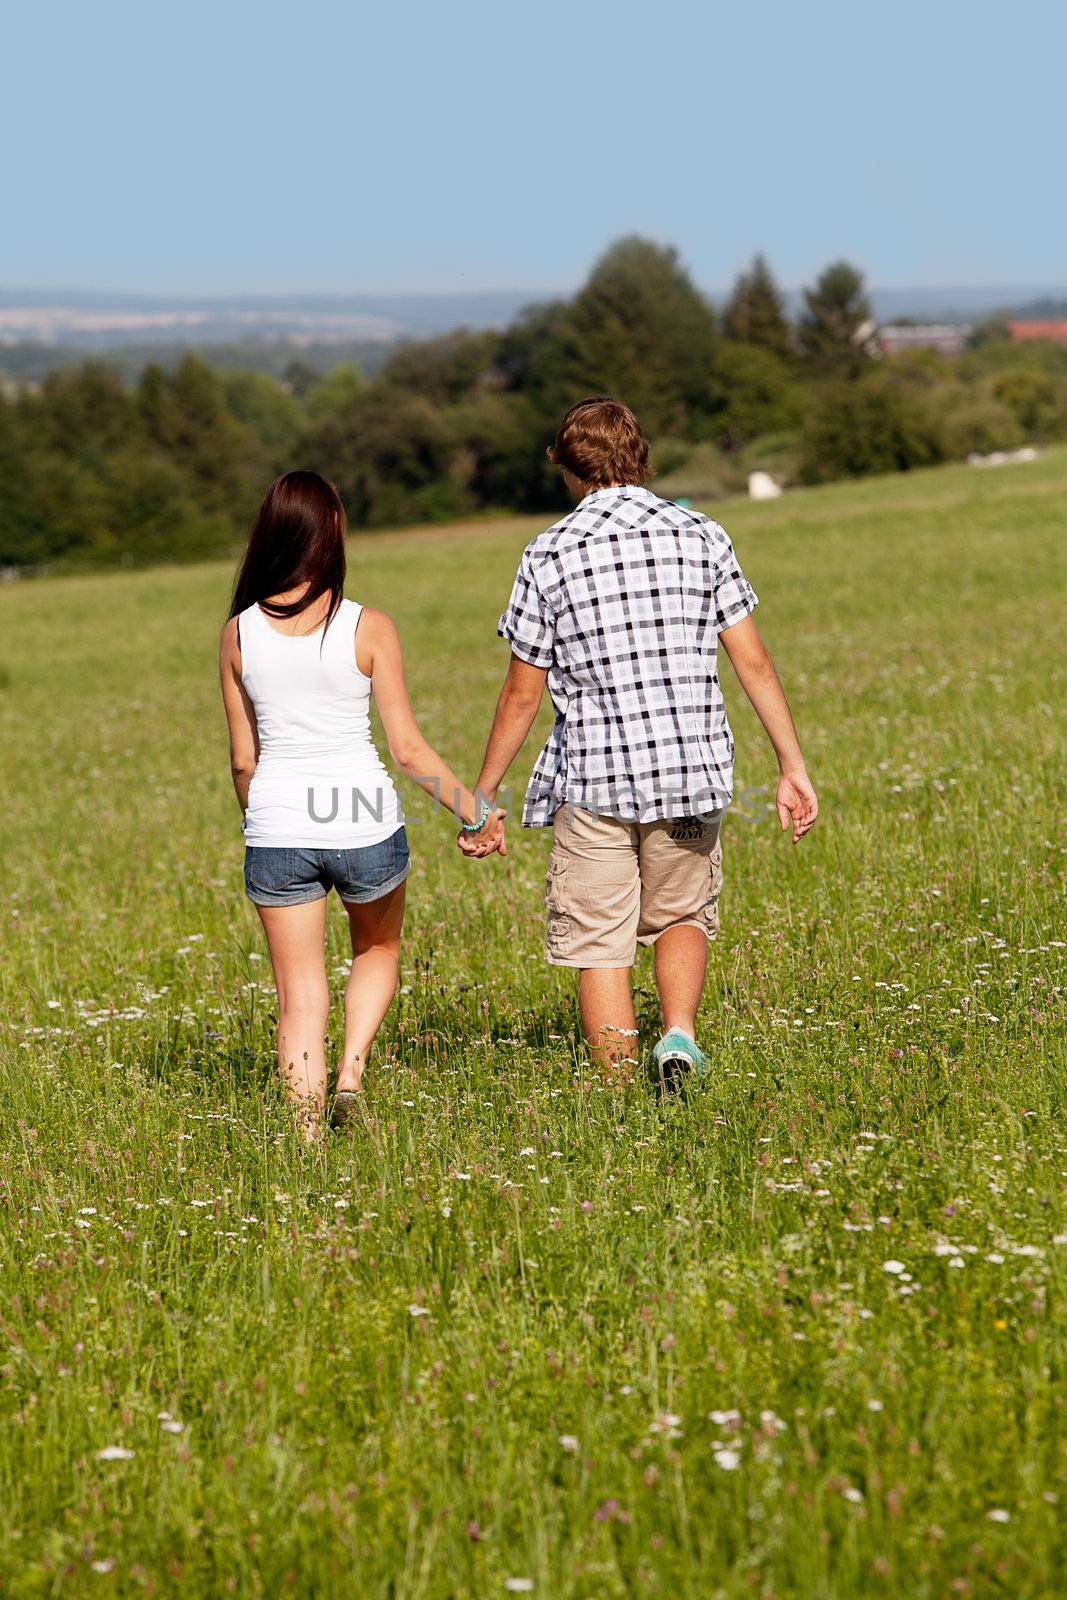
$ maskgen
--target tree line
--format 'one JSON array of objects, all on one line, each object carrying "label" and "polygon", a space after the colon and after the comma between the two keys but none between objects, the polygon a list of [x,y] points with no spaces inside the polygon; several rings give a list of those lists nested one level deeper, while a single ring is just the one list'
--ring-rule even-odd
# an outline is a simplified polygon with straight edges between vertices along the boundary
[{"label": "tree line", "polygon": [[189,353],[171,373],[149,363],[133,383],[108,364],[93,361],[17,388],[0,401],[0,566],[189,560],[231,550],[242,536],[265,486],[278,472],[297,465],[316,469],[337,483],[355,530],[504,509],[555,512],[566,503],[544,451],[565,408],[584,393],[609,392],[631,404],[649,433],[661,492],[700,497],[735,492],[754,468],[770,470],[784,483],[809,483],[916,467],[1022,443],[1067,438],[1067,351],[1050,344],[1013,345],[996,323],[980,330],[958,358],[925,351],[881,357],[862,275],[846,262],[833,263],[806,291],[795,319],[762,256],[741,273],[720,312],[696,288],[673,250],[636,237],[612,245],[575,296],[530,307],[504,331],[456,333],[398,345],[370,378],[348,364],[322,375],[294,361],[283,375],[216,369]]}]

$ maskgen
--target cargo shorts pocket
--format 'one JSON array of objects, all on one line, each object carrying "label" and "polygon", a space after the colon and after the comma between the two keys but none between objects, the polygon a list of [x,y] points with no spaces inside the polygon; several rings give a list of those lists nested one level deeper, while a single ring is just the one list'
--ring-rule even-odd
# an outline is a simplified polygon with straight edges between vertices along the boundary
[{"label": "cargo shorts pocket", "polygon": [[564,956],[571,931],[571,924],[566,897],[569,862],[568,858],[553,851],[549,861],[546,880],[545,905],[548,919],[547,934],[547,943],[550,953]]},{"label": "cargo shorts pocket", "polygon": [[703,911],[703,919],[708,936],[713,937],[719,932],[719,899],[723,878],[723,854],[721,840],[716,844],[708,856],[709,876],[708,899]]}]

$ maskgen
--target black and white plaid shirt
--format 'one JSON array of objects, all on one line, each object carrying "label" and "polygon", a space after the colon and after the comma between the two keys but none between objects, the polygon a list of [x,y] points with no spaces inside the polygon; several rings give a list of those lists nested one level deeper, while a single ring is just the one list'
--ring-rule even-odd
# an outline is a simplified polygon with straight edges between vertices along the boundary
[{"label": "black and white plaid shirt", "polygon": [[548,672],[547,686],[556,709],[556,724],[536,763],[526,795],[524,826],[547,826],[565,800],[604,814],[639,820],[710,814],[726,807],[732,795],[733,743],[716,670],[718,633],[743,619],[758,603],[723,529],[702,514],[684,509],[637,485],[594,490],[568,515],[533,540],[524,553],[508,607],[498,627],[517,657]]}]

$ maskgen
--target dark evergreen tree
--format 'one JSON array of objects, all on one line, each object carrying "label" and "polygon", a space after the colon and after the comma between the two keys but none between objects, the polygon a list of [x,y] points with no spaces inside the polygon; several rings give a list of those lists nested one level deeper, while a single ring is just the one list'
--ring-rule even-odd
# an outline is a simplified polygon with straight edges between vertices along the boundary
[{"label": "dark evergreen tree", "polygon": [[726,336],[738,342],[757,346],[783,358],[790,355],[792,348],[792,335],[785,308],[784,298],[764,257],[757,253],[748,270],[739,274],[723,314],[723,331]]},{"label": "dark evergreen tree", "polygon": [[804,291],[805,310],[798,327],[798,341],[803,357],[818,371],[844,376],[861,371],[869,357],[859,332],[871,318],[871,306],[866,294],[863,275],[846,261],[838,261],[825,269],[812,287]]},{"label": "dark evergreen tree", "polygon": [[632,407],[647,432],[701,436],[717,407],[717,388],[713,379],[718,334],[713,310],[681,266],[676,251],[635,236],[620,240],[599,260],[562,324],[571,400],[593,392],[607,392]]}]

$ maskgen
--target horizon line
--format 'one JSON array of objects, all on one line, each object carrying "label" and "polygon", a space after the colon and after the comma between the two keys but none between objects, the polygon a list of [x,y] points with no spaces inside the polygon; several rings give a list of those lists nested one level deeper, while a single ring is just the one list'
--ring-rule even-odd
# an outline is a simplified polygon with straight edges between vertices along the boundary
[{"label": "horizon line", "polygon": [[[431,288],[256,288],[252,289],[136,288],[89,283],[37,284],[21,282],[0,284],[0,297],[18,295],[104,295],[136,298],[189,299],[214,301],[300,298],[329,300],[366,298],[383,299],[447,299],[469,297],[549,297],[574,294],[581,288],[581,282],[570,286],[498,286]],[[898,282],[879,281],[865,275],[868,292],[991,293],[1000,290],[1062,291],[1067,294],[1067,275],[1061,280],[1000,278],[988,281],[962,280]],[[706,294],[729,294],[734,284],[708,286],[696,282],[696,287]],[[802,292],[808,282],[777,280],[785,293]]]}]

